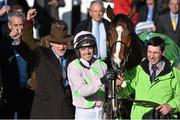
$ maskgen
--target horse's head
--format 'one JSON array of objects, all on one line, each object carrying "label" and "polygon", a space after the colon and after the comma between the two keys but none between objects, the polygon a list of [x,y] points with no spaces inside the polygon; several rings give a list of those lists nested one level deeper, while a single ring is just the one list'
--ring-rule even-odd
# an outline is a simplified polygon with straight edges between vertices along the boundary
[{"label": "horse's head", "polygon": [[119,71],[124,71],[128,57],[132,49],[131,50],[132,38],[133,29],[132,24],[128,16],[122,14],[114,15],[111,8],[110,10],[109,6],[107,9],[108,12],[107,13],[108,16],[111,20],[111,27],[109,32],[110,32],[109,40],[110,44],[111,52],[112,52],[111,59],[112,65],[114,70]]}]

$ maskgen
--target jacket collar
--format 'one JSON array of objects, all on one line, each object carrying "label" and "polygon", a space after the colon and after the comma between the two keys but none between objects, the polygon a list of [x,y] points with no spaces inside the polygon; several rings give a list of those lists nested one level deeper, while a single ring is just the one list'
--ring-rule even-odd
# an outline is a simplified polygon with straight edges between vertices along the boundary
[{"label": "jacket collar", "polygon": [[82,66],[83,67],[89,69],[91,68],[91,65],[98,59],[93,58],[91,62],[91,64],[87,61],[81,58],[80,57],[79,61]]},{"label": "jacket collar", "polygon": [[[163,62],[164,60],[165,64],[164,68],[160,73],[158,76],[162,76],[167,74],[171,72],[173,64],[172,66],[171,64],[168,60],[167,58],[163,57],[162,60]],[[140,65],[145,72],[149,75],[150,75],[149,67],[149,63],[148,59],[145,59],[145,61],[144,59]]]}]

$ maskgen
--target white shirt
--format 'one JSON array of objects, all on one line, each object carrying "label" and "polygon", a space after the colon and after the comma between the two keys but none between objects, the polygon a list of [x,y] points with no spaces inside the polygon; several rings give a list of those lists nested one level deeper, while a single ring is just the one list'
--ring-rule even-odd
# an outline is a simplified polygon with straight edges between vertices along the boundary
[{"label": "white shirt", "polygon": [[[105,27],[103,23],[104,22],[99,22],[99,30],[100,30],[99,34],[100,42],[99,40],[99,45],[97,46],[98,54],[98,58],[103,59],[103,60],[106,59],[107,55],[107,41]],[[96,33],[96,31],[94,26],[96,26],[94,25],[98,23],[96,21],[92,20],[92,33],[95,37],[96,35],[95,31]]]}]

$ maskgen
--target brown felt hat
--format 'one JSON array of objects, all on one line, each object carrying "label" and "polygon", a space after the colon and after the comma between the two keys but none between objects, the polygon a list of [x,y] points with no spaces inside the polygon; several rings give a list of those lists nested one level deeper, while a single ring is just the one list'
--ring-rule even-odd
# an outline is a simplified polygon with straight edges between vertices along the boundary
[{"label": "brown felt hat", "polygon": [[69,35],[68,33],[67,24],[63,21],[60,21],[53,23],[51,27],[51,30],[50,35],[45,36],[44,39],[48,40],[49,42],[58,43],[67,43],[73,40],[74,36],[73,35]]}]

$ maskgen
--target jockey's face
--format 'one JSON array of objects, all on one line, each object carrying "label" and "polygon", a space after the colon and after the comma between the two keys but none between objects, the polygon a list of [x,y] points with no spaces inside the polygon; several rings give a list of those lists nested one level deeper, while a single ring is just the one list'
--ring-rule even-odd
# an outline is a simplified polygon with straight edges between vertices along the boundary
[{"label": "jockey's face", "polygon": [[79,48],[80,57],[85,60],[87,61],[91,61],[91,60],[93,56],[93,52],[94,48],[91,46],[87,46],[89,47],[85,47]]}]

